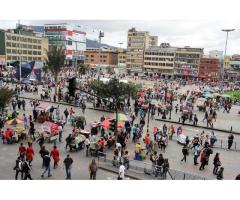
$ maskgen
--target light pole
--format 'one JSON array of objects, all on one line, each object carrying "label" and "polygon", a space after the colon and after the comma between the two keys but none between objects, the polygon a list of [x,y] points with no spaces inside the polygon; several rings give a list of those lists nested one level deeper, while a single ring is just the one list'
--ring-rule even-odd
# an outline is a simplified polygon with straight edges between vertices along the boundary
[{"label": "light pole", "polygon": [[101,38],[105,37],[104,36],[104,32],[101,32],[101,29],[99,32],[99,71],[101,68]]},{"label": "light pole", "polygon": [[[236,29],[222,29],[223,32],[226,32],[226,38],[225,49],[224,58],[225,60],[227,48],[228,37],[228,33],[233,31]],[[224,62],[221,69],[221,76],[223,82],[224,79],[224,67],[226,67],[225,64],[224,59],[223,62]]]}]

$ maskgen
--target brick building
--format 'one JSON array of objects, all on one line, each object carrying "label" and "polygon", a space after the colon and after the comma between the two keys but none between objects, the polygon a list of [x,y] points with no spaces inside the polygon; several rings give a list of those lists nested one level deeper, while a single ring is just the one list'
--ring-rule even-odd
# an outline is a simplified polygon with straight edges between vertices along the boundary
[{"label": "brick building", "polygon": [[198,76],[199,78],[204,79],[216,80],[219,79],[220,75],[220,60],[217,58],[206,57],[202,57],[201,56],[200,61]]}]

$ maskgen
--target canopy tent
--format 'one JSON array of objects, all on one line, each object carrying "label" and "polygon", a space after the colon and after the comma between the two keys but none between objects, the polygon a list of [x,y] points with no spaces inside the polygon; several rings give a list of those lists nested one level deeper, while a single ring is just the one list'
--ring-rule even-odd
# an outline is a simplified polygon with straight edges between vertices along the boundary
[{"label": "canopy tent", "polygon": [[[117,114],[117,120],[122,121],[129,121],[130,120],[129,116],[126,115],[122,113],[118,113],[120,114]],[[114,120],[112,119],[116,120],[116,114],[112,114],[108,116],[107,119],[112,120]]]},{"label": "canopy tent", "polygon": [[204,97],[209,98],[213,98],[213,95],[210,93],[206,93],[205,92]]},{"label": "canopy tent", "polygon": [[[111,128],[111,122],[108,120],[104,120],[103,123],[102,121],[100,125],[103,127],[107,128]],[[117,127],[118,128],[122,128],[125,126],[119,121],[118,120]]]},{"label": "canopy tent", "polygon": [[47,121],[45,121],[42,125],[42,130],[46,132],[53,133],[51,134],[56,134],[58,130],[58,125],[54,123]]},{"label": "canopy tent", "polygon": [[9,125],[13,125],[22,124],[23,122],[23,121],[17,118],[16,118],[6,121],[6,124]]},{"label": "canopy tent", "polygon": [[42,103],[43,104],[41,104],[38,106],[36,108],[37,111],[49,111],[51,107],[50,105]]},{"label": "canopy tent", "polygon": [[231,96],[227,94],[222,94],[221,97],[226,98],[230,98]]}]

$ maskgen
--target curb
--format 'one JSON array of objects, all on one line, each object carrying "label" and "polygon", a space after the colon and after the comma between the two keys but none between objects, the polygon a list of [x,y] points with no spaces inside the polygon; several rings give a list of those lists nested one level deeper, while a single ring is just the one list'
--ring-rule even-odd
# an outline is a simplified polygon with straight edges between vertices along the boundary
[{"label": "curb", "polygon": [[[80,107],[73,104],[66,103],[62,102],[54,102],[47,100],[42,100],[36,99],[41,102],[46,102],[50,103],[63,105],[68,106],[77,107],[75,108],[80,108]],[[98,109],[90,107],[85,108],[87,109],[99,111],[111,113],[115,113],[112,111],[108,110]],[[35,100],[35,98],[23,97],[19,96],[19,98],[31,100]]]},{"label": "curb", "polygon": [[[202,126],[194,126],[193,124],[189,124],[185,123],[184,126],[189,126],[193,127],[206,129],[211,130],[222,132],[228,133],[232,133],[238,135],[240,135],[240,133],[238,132],[231,131],[219,129],[213,128]],[[156,121],[160,121],[168,123],[173,123],[183,125],[181,122],[167,120],[159,119],[155,119]]]},{"label": "curb", "polygon": [[[114,170],[109,169],[101,166],[97,167],[102,170],[110,172],[116,174],[117,174],[119,173]],[[125,177],[128,177],[135,180],[144,180],[131,175],[125,174]]]}]

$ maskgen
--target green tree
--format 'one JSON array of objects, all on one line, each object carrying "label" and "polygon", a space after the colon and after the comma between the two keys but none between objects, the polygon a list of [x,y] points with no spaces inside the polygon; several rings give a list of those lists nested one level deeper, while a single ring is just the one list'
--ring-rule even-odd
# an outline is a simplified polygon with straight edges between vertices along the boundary
[{"label": "green tree", "polygon": [[60,73],[62,67],[64,67],[64,62],[66,57],[65,50],[62,46],[60,47],[56,46],[52,46],[48,52],[47,51],[46,66],[44,67],[44,71],[51,71],[52,75],[54,76],[55,86],[55,95],[57,95],[57,87],[58,79],[59,71]]},{"label": "green tree", "polygon": [[91,89],[93,90],[95,94],[101,98],[105,98],[112,99],[115,109],[116,118],[115,129],[115,134],[117,130],[117,124],[118,118],[117,120],[118,111],[118,107],[120,102],[126,98],[128,98],[131,96],[133,97],[137,91],[137,86],[136,86],[133,84],[119,82],[119,80],[115,78],[112,79],[108,81],[110,82],[104,83],[99,80],[94,80],[90,85]]},{"label": "green tree", "polygon": [[84,64],[80,64],[79,66],[78,64],[78,70],[79,76],[86,74],[86,73],[88,70],[88,66]]},{"label": "green tree", "polygon": [[107,66],[106,69],[108,74],[112,74],[114,72],[113,67],[109,66]]},{"label": "green tree", "polygon": [[1,87],[3,88],[0,88],[0,109],[1,113],[3,113],[6,106],[9,102],[15,93],[14,91],[9,89],[5,87]]}]

